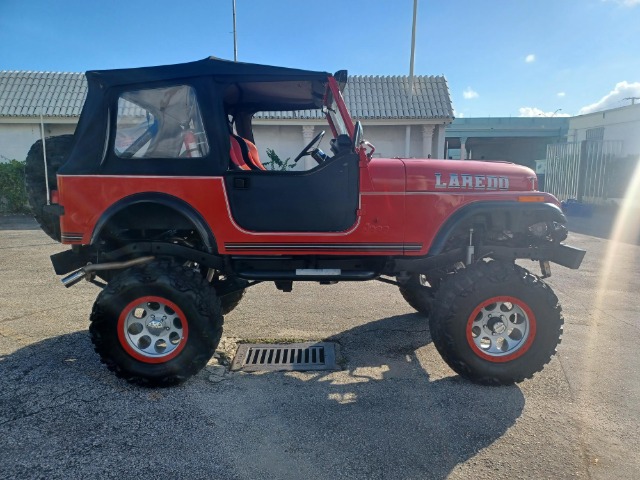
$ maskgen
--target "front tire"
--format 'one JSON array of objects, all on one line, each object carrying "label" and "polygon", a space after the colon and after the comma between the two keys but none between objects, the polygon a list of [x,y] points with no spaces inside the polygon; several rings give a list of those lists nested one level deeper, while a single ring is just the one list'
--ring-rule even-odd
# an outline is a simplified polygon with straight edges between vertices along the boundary
[{"label": "front tire", "polygon": [[96,299],[91,316],[90,333],[92,342],[103,363],[118,376],[132,383],[145,386],[169,386],[181,383],[201,370],[212,356],[221,338],[223,321],[220,304],[215,292],[197,271],[168,261],[161,261],[126,270],[114,277]]},{"label": "front tire", "polygon": [[445,280],[435,297],[433,313],[430,319],[430,331],[435,346],[447,364],[461,376],[477,383],[488,385],[505,385],[523,381],[542,369],[550,360],[560,342],[563,329],[563,319],[558,299],[549,286],[538,277],[513,263],[493,261],[477,263],[459,271]]}]

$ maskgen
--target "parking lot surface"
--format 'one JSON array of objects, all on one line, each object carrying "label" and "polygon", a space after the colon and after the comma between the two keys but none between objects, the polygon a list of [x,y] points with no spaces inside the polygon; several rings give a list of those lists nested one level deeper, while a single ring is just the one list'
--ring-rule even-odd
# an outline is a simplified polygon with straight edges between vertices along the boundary
[{"label": "parking lot surface", "polygon": [[[29,218],[0,216],[0,478],[307,478],[560,478],[635,479],[640,477],[640,354],[640,247],[589,234],[571,233],[568,243],[589,250],[581,269],[575,272],[555,265],[549,282],[564,305],[565,333],[557,357],[533,379],[512,387],[481,387],[462,380],[445,365],[432,344],[426,320],[408,307],[395,287],[378,282],[344,283],[336,285],[294,284],[293,293],[282,293],[267,283],[251,288],[238,308],[225,318],[225,337],[246,339],[331,340],[340,343],[343,370],[335,372],[295,373],[227,373],[221,378],[207,369],[180,387],[154,390],[136,387],[116,378],[98,360],[88,336],[88,317],[99,288],[85,282],[66,290],[52,271],[48,256],[66,248],[50,240]],[[536,262],[522,263],[538,274]]]}]

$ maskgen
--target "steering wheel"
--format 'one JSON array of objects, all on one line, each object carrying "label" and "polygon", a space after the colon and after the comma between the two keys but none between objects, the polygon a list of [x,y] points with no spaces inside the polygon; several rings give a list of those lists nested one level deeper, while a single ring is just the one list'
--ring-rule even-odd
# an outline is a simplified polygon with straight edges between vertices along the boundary
[{"label": "steering wheel", "polygon": [[311,154],[314,159],[313,154],[318,149],[317,147],[325,134],[325,131],[323,130],[311,140],[311,141],[295,158],[293,163],[296,163],[303,157]]}]

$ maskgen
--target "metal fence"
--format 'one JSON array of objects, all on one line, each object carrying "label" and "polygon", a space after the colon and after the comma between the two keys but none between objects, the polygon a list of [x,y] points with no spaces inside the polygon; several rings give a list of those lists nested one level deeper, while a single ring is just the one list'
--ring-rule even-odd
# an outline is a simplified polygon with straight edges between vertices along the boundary
[{"label": "metal fence", "polygon": [[620,189],[614,183],[621,181],[616,173],[616,164],[623,161],[621,157],[623,141],[586,140],[561,144],[551,144],[547,146],[547,160],[545,180],[545,191],[553,194],[560,200],[566,200],[572,198],[589,204],[604,204],[608,198],[617,197]]}]

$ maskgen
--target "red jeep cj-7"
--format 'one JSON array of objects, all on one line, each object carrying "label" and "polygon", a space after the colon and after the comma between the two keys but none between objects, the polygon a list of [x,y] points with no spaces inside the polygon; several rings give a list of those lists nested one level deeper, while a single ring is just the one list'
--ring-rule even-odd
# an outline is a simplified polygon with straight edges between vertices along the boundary
[{"label": "red jeep cj-7", "polygon": [[[84,278],[102,286],[91,315],[90,336],[103,362],[118,375],[136,384],[168,385],[183,381],[204,367],[221,339],[223,316],[237,306],[247,286],[271,280],[280,290],[291,291],[293,281],[334,282],[372,280],[395,284],[411,306],[429,318],[432,341],[451,368],[468,379],[485,384],[507,384],[524,380],[543,368],[554,353],[562,332],[563,320],[557,298],[541,278],[516,265],[516,259],[539,260],[542,277],[550,276],[550,261],[574,269],[580,265],[585,252],[561,243],[567,237],[566,220],[555,197],[538,191],[535,173],[524,166],[494,162],[373,158],[374,147],[364,139],[360,122],[353,123],[341,95],[347,75],[238,63],[211,58],[191,63],[147,68],[87,72],[88,94],[75,135],[45,139],[47,172],[44,168],[42,141],[32,147],[27,164],[27,185],[36,217],[46,232],[72,249],[52,256],[53,265],[67,287]],[[328,154],[318,148],[325,131],[320,132],[294,160],[309,156],[318,164],[307,171],[266,171],[253,143],[252,122],[255,112],[294,111],[322,109],[332,136]]]}]

